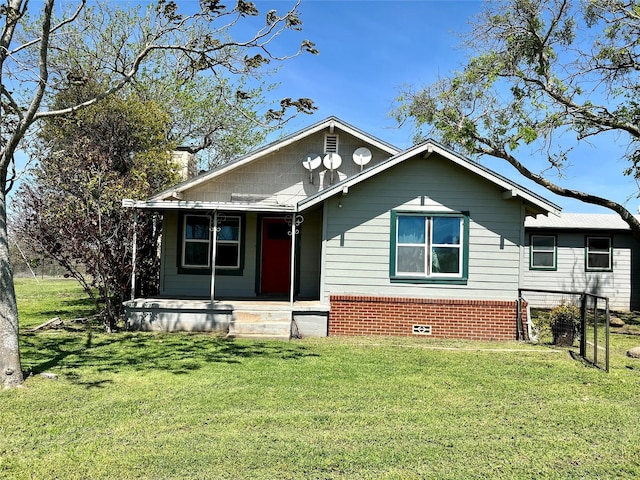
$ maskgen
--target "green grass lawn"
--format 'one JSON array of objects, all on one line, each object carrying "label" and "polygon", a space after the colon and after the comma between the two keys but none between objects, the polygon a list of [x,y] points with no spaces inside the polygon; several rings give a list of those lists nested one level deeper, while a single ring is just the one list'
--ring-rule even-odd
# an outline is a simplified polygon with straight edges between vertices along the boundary
[{"label": "green grass lawn", "polygon": [[91,316],[95,313],[93,303],[82,291],[78,283],[74,279],[50,278],[40,279],[36,282],[33,278],[15,278],[14,283],[18,304],[21,328],[28,329],[39,325],[55,317],[64,317],[65,320],[69,320]]},{"label": "green grass lawn", "polygon": [[[23,367],[32,373],[22,389],[0,392],[0,478],[77,479],[180,478],[323,479],[354,478],[412,479],[429,478],[634,478],[640,476],[640,361],[625,357],[626,349],[640,344],[639,336],[613,334],[610,374],[574,361],[566,350],[514,342],[490,343],[384,338],[327,338],[285,342],[229,340],[210,335],[127,333],[108,335],[92,330],[56,330],[22,334]],[[40,324],[52,317],[73,318],[87,311],[80,292],[64,282],[50,282],[42,299],[46,312],[39,315],[33,287],[18,287],[20,308],[27,326]],[[57,373],[58,380],[43,378],[41,372]]]}]

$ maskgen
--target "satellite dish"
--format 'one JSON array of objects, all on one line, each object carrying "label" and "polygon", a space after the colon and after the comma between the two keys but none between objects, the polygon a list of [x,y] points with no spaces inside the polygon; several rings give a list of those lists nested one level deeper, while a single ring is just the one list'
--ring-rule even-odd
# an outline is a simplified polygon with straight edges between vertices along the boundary
[{"label": "satellite dish", "polygon": [[315,154],[307,154],[302,163],[304,167],[305,168],[311,172],[316,169],[321,165],[322,161],[321,157],[319,155]]},{"label": "satellite dish", "polygon": [[372,158],[371,152],[368,148],[364,147],[359,147],[354,151],[353,155],[353,159],[354,163],[362,168],[362,167],[370,162]]},{"label": "satellite dish", "polygon": [[336,153],[332,152],[324,156],[323,162],[324,166],[329,170],[333,171],[340,167],[342,160],[340,155]]}]

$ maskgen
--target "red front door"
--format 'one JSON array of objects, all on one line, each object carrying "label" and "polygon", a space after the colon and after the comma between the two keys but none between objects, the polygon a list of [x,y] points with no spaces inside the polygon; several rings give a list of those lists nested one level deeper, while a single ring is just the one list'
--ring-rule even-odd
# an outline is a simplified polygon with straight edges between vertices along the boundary
[{"label": "red front door", "polygon": [[262,223],[261,271],[260,293],[265,294],[286,294],[290,291],[291,238],[290,234],[291,228],[283,218],[263,218]]}]

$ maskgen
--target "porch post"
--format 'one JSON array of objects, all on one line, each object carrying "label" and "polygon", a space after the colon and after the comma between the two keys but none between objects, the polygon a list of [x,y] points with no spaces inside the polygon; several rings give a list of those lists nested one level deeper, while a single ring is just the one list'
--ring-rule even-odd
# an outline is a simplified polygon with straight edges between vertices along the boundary
[{"label": "porch post", "polygon": [[290,302],[292,308],[294,301],[295,277],[295,255],[296,241],[297,221],[297,217],[296,213],[292,213],[291,232],[291,241],[290,264]]},{"label": "porch post", "polygon": [[137,250],[137,223],[138,213],[137,209],[134,209],[133,229],[132,244],[132,262],[131,285],[131,300],[135,300],[136,282],[136,272]]},{"label": "porch post", "polygon": [[215,274],[216,256],[217,244],[218,222],[218,211],[214,211],[212,227],[210,228],[212,238],[211,267],[210,294],[210,302],[213,304],[215,301]]}]

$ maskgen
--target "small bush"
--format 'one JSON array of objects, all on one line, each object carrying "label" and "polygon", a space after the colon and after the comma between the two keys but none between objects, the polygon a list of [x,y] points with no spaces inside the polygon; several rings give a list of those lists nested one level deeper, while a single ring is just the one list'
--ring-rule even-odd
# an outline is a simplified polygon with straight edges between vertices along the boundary
[{"label": "small bush", "polygon": [[559,306],[555,307],[550,311],[549,316],[550,325],[553,337],[553,344],[563,346],[571,346],[580,331],[581,317],[580,308],[573,304],[562,302]]}]

